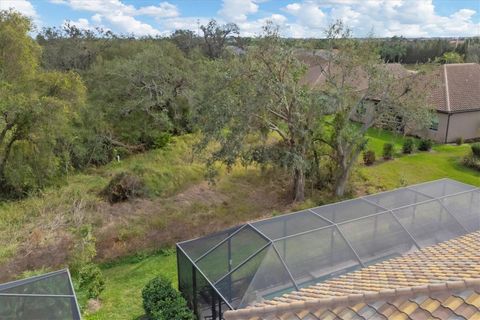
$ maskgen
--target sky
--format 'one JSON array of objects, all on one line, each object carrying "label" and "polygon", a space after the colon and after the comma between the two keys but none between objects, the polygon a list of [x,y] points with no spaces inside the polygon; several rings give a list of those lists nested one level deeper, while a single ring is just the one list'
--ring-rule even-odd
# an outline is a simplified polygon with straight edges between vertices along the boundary
[{"label": "sky", "polygon": [[336,20],[341,19],[352,29],[354,36],[361,37],[371,34],[380,37],[402,36],[407,37],[439,37],[480,36],[480,0],[171,0],[167,1],[145,0],[0,0],[0,9],[13,8],[32,18],[38,29],[49,26],[60,26],[68,21],[82,28],[92,28],[99,27],[120,34],[132,34],[136,36],[167,36],[177,29],[190,29],[198,33],[198,27],[213,18],[222,23],[233,22],[239,25],[242,36],[255,36],[260,34],[262,26],[269,20],[279,25],[282,35],[287,37],[306,38],[323,38],[326,27]]}]

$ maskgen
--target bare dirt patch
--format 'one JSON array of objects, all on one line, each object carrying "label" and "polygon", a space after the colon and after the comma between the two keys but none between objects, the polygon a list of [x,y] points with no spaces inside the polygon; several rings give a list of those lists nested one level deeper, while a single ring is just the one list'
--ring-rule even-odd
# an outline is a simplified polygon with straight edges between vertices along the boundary
[{"label": "bare dirt patch", "polygon": [[194,185],[171,197],[162,199],[138,199],[130,202],[111,205],[104,203],[99,208],[107,221],[97,232],[97,254],[100,261],[109,260],[144,250],[155,249],[173,245],[177,242],[206,234],[226,228],[239,223],[260,217],[273,210],[284,208],[286,203],[281,192],[269,185],[256,185],[248,181],[235,181],[236,190],[227,192],[218,186],[213,186],[205,182]]}]

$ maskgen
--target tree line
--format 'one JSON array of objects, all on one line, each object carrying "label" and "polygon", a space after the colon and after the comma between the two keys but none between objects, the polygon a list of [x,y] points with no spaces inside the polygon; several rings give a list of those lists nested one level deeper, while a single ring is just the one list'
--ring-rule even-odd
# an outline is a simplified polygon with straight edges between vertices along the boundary
[{"label": "tree line", "polygon": [[[21,197],[58,181],[69,173],[92,166],[105,164],[116,158],[165,146],[174,135],[196,132],[202,138],[196,149],[210,151],[206,161],[208,177],[214,179],[219,163],[229,167],[237,163],[278,167],[291,175],[292,200],[303,201],[307,180],[319,188],[328,188],[340,197],[346,192],[350,175],[359,155],[367,143],[366,131],[373,126],[425,126],[429,121],[431,113],[426,103],[425,90],[415,78],[399,79],[390,73],[381,54],[382,47],[376,39],[356,40],[340,21],[332,25],[322,43],[328,59],[317,62],[323,82],[320,86],[313,86],[304,80],[309,67],[301,58],[291,40],[280,37],[278,28],[269,22],[259,37],[247,39],[239,37],[239,28],[234,24],[219,25],[214,19],[202,27],[202,37],[188,30],[177,30],[169,37],[163,38],[119,36],[104,30],[82,30],[68,23],[61,27],[44,28],[34,39],[30,36],[33,26],[29,19],[12,11],[0,11],[0,193],[2,197]],[[360,89],[355,83],[359,74],[367,81]],[[360,122],[351,119],[362,117]]]}]

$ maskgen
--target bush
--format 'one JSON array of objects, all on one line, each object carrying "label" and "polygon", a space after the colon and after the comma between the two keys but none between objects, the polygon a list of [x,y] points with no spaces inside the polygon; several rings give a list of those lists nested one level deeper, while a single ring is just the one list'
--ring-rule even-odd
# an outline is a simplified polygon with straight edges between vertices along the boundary
[{"label": "bush", "polygon": [[146,193],[146,189],[144,181],[139,177],[135,175],[130,173],[122,172],[114,176],[102,193],[107,199],[111,203],[115,203],[128,200],[135,198],[144,196]]},{"label": "bush", "polygon": [[81,268],[79,272],[79,287],[86,292],[87,298],[92,299],[96,299],[101,293],[105,289],[105,284],[102,272],[98,266],[92,263],[90,263]]},{"label": "bush", "polygon": [[385,160],[389,160],[393,159],[394,149],[394,145],[391,143],[385,143],[383,147],[383,157]]},{"label": "bush", "polygon": [[419,144],[418,149],[421,151],[430,151],[433,145],[433,141],[429,139],[421,139]]},{"label": "bush", "polygon": [[413,152],[414,148],[414,140],[411,138],[409,138],[405,140],[402,147],[402,152],[405,154],[411,154]]},{"label": "bush", "polygon": [[464,141],[463,137],[458,137],[455,141],[458,146],[463,145]]},{"label": "bush", "polygon": [[465,166],[469,167],[478,171],[480,171],[480,157],[476,157],[473,153],[468,155],[464,158],[463,162]]},{"label": "bush", "polygon": [[376,156],[374,151],[372,150],[368,150],[363,153],[363,160],[365,165],[368,166],[373,165],[376,160]]},{"label": "bush", "polygon": [[471,146],[471,148],[473,156],[477,158],[478,159],[480,159],[480,142],[476,142],[478,143],[473,143]]},{"label": "bush", "polygon": [[155,320],[194,320],[194,315],[188,308],[185,299],[180,294],[180,293],[173,288],[170,281],[163,276],[159,276],[151,280],[142,290],[143,306],[146,313],[149,318]]}]

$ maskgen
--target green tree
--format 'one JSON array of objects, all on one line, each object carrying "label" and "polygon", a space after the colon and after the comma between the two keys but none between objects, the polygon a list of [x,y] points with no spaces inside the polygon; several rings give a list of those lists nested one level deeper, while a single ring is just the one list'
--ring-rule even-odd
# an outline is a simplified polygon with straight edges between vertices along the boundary
[{"label": "green tree", "polygon": [[331,113],[324,119],[325,131],[318,133],[318,139],[330,147],[328,154],[334,165],[335,195],[343,196],[353,167],[357,162],[359,156],[367,144],[366,133],[369,128],[376,126],[423,128],[429,121],[431,116],[431,110],[427,107],[424,82],[418,81],[413,77],[399,78],[390,72],[382,59],[377,55],[376,44],[370,40],[358,41],[350,37],[350,31],[339,21],[332,25],[326,34],[330,44],[331,59],[327,63],[320,66],[321,72],[325,80],[321,88],[326,108]]},{"label": "green tree", "polygon": [[[235,57],[230,60],[209,63],[198,112],[199,118],[197,122],[205,135],[201,147],[205,147],[211,141],[217,142],[219,146],[213,153],[208,163],[211,169],[218,160],[230,168],[240,159],[257,163],[270,163],[277,167],[287,168],[291,174],[293,184],[292,197],[296,202],[304,199],[306,173],[309,167],[309,154],[314,130],[323,111],[319,103],[317,94],[302,81],[306,68],[296,57],[292,49],[285,46],[278,34],[278,30],[270,24],[265,27],[265,32],[259,41],[258,46],[248,51],[245,56]],[[252,136],[256,142],[252,143]]]},{"label": "green tree", "polygon": [[440,57],[436,59],[436,63],[437,62],[444,64],[459,63],[463,63],[464,61],[463,56],[456,52],[450,51],[452,52],[446,52]]},{"label": "green tree", "polygon": [[76,118],[79,110],[83,104],[85,89],[78,75],[73,73],[45,72],[39,67],[40,47],[27,35],[32,29],[31,20],[13,11],[0,11],[0,170],[0,190],[3,194],[20,195],[27,191],[46,185],[52,177],[65,172],[68,167],[68,151],[63,148],[63,141],[73,138],[74,133],[70,129],[70,125]]},{"label": "green tree", "polygon": [[183,52],[188,55],[193,49],[199,45],[199,41],[200,39],[195,35],[193,31],[189,30],[188,30],[178,29],[180,30],[175,30],[170,37],[171,41]]},{"label": "green tree", "polygon": [[232,37],[239,35],[239,29],[237,25],[233,23],[229,23],[224,25],[219,25],[216,20],[211,19],[207,25],[203,25],[200,27],[203,32],[204,42],[205,51],[208,57],[212,59],[219,58],[223,53],[228,40]]},{"label": "green tree", "polygon": [[51,70],[68,71],[72,70],[79,71],[83,71],[87,69],[95,62],[98,55],[109,47],[115,37],[111,31],[105,31],[99,28],[94,30],[86,29],[81,29],[69,22],[60,27],[50,27],[44,28],[36,37],[37,41],[42,47],[43,51],[42,56],[42,66],[47,69]]},{"label": "green tree", "polygon": [[405,39],[402,37],[393,36],[390,40],[383,42],[380,48],[380,54],[385,62],[401,62],[405,56],[407,51],[407,47],[404,43]]},{"label": "green tree", "polygon": [[98,117],[102,117],[105,125],[98,134],[111,145],[132,151],[136,151],[163,146],[166,140],[166,135],[183,133],[191,129],[190,115],[191,73],[193,67],[178,48],[169,42],[155,43],[144,42],[142,50],[130,57],[123,57],[101,62],[95,65],[87,74],[88,86],[91,90],[90,103],[91,113],[95,113]]}]

